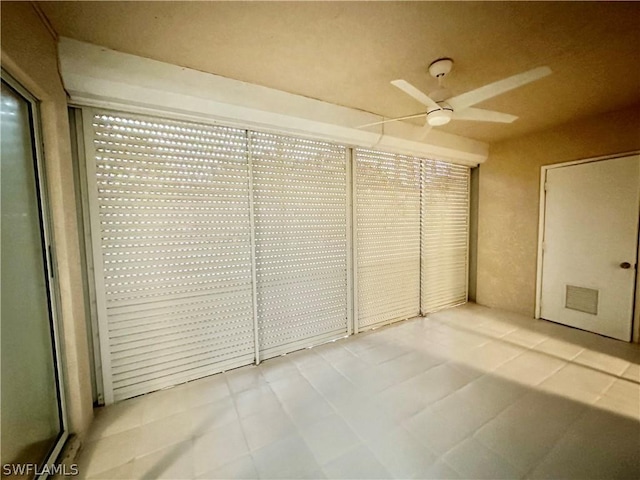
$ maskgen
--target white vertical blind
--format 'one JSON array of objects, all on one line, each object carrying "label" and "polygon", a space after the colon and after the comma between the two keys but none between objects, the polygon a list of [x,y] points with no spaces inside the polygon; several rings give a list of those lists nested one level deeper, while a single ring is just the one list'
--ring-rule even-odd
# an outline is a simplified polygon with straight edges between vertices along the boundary
[{"label": "white vertical blind", "polygon": [[468,261],[469,187],[470,170],[468,167],[432,160],[424,160],[422,168],[422,203],[421,310],[423,314],[467,301]]},{"label": "white vertical blind", "polygon": [[252,362],[254,355],[249,209],[249,180],[246,132],[242,130],[87,109],[84,118],[90,194],[101,342],[105,379],[105,395],[107,403],[134,396]]},{"label": "white vertical blind", "polygon": [[397,320],[418,316],[420,311],[420,159],[406,156],[359,149],[355,149],[356,206],[358,321],[358,328],[362,330]]},{"label": "white vertical blind", "polygon": [[250,148],[253,173],[253,197],[255,217],[255,239],[260,358],[267,358],[342,336],[347,335],[347,193],[346,148],[327,143],[268,134],[250,132]]}]

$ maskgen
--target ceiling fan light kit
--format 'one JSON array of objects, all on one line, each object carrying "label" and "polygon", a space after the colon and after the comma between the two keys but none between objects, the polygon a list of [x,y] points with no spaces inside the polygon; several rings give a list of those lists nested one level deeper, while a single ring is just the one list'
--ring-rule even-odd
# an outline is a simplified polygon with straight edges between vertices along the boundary
[{"label": "ceiling fan light kit", "polygon": [[453,109],[446,105],[442,105],[439,109],[431,111],[427,113],[427,121],[429,125],[434,126],[441,126],[449,123],[453,116]]},{"label": "ceiling fan light kit", "polygon": [[448,91],[442,85],[442,80],[452,71],[454,61],[450,58],[439,58],[430,64],[428,68],[429,74],[438,80],[439,88],[429,96],[405,80],[401,79],[393,80],[391,84],[427,107],[427,112],[385,120],[360,126],[362,128],[411,118],[426,117],[426,124],[421,137],[432,127],[442,126],[447,124],[452,120],[479,121],[483,122],[508,123],[515,121],[518,117],[514,115],[472,107],[477,104],[537,80],[551,74],[551,69],[546,66],[538,67],[483,86],[462,94],[447,98],[440,98],[443,94],[448,96]]}]

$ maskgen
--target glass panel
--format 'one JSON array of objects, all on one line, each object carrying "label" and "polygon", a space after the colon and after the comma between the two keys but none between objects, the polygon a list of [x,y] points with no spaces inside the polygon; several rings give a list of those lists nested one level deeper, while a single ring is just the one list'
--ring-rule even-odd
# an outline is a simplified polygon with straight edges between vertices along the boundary
[{"label": "glass panel", "polygon": [[33,144],[29,102],[2,81],[0,116],[1,125],[1,334],[1,463],[43,463],[52,449],[62,429],[54,359],[49,301]]}]

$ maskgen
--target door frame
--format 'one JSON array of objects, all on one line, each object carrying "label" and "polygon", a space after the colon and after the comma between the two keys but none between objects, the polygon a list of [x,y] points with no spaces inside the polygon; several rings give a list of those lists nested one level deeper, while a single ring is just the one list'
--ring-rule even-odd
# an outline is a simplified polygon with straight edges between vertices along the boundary
[{"label": "door frame", "polygon": [[[544,246],[546,205],[546,190],[547,172],[552,169],[621,158],[640,154],[640,150],[625,152],[577,160],[541,166],[540,182],[539,213],[537,248],[536,283],[535,292],[535,310],[534,317],[536,320],[541,319],[542,286]],[[640,343],[640,268],[636,268],[632,325],[632,343]],[[640,258],[640,239],[637,239],[638,260]],[[637,208],[640,215],[640,203]]]},{"label": "door frame", "polygon": [[[69,436],[66,400],[66,387],[63,364],[64,358],[61,340],[60,309],[60,294],[57,281],[57,273],[55,251],[55,246],[53,242],[52,223],[48,197],[48,186],[45,163],[40,108],[40,101],[7,71],[3,67],[0,72],[1,80],[14,90],[29,104],[30,116],[30,124],[33,146],[36,191],[44,254],[46,284],[48,292],[48,305],[52,344],[55,379],[59,403],[58,407],[60,418],[60,431],[57,439],[46,458],[42,462],[43,466],[50,465],[56,462]],[[35,477],[39,479],[46,479],[49,475],[45,472]]]}]

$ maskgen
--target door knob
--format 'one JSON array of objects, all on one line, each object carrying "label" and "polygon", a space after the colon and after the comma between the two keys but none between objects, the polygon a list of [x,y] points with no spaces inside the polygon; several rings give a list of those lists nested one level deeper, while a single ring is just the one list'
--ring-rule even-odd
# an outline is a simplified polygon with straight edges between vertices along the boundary
[{"label": "door knob", "polygon": [[631,264],[628,262],[623,262],[620,264],[620,268],[625,269],[629,269],[631,268]]}]

